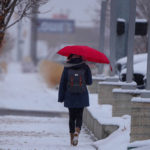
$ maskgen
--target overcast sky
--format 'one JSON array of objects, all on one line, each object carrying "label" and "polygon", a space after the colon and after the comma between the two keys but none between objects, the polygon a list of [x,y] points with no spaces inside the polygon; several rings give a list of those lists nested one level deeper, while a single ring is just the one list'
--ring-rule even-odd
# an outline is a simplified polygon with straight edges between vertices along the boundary
[{"label": "overcast sky", "polygon": [[96,1],[98,0],[50,0],[49,3],[44,6],[43,6],[39,9],[43,12],[50,10],[48,13],[43,14],[41,15],[47,18],[52,18],[50,17],[54,14],[64,12],[62,13],[67,13],[69,14],[69,18],[72,19],[76,20],[76,24],[82,26],[87,26],[91,25],[91,20],[93,15],[94,15],[93,11],[96,6],[97,8]]}]

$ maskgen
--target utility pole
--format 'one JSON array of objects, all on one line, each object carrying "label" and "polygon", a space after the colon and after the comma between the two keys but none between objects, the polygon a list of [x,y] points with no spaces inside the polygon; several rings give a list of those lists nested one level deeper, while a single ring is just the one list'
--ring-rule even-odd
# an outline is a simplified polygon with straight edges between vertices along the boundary
[{"label": "utility pole", "polygon": [[116,12],[117,8],[116,10],[117,3],[116,2],[118,1],[114,0],[111,0],[111,12],[110,27],[110,60],[112,68],[111,76],[114,76],[115,74],[115,70],[116,54],[116,33],[117,17]]},{"label": "utility pole", "polygon": [[100,25],[100,41],[99,45],[100,51],[103,51],[104,50],[104,46],[105,34],[105,27],[106,13],[107,0],[103,0],[101,4],[101,10]]},{"label": "utility pole", "polygon": [[[100,35],[99,46],[99,50],[102,52],[104,52],[104,48],[105,34],[105,26],[106,14],[107,0],[103,0],[101,3],[101,9],[100,24]],[[103,64],[101,64],[99,68],[99,72],[102,73],[103,69]]]},{"label": "utility pole", "polygon": [[148,22],[148,53],[147,66],[147,74],[146,85],[146,89],[149,90],[150,90],[150,19]]},{"label": "utility pole", "polygon": [[129,13],[130,11],[129,21],[128,36],[127,53],[128,51],[127,58],[127,75],[126,79],[127,77],[127,82],[130,83],[133,81],[133,58],[134,42],[135,30],[135,26],[136,10],[136,0],[130,0],[130,6],[128,7],[130,7],[129,11],[130,9]]},{"label": "utility pole", "polygon": [[17,61],[20,62],[22,58],[22,47],[21,46],[23,41],[22,40],[21,29],[22,31],[22,22],[21,19],[18,23],[17,28],[18,29],[17,33],[18,31],[17,36]]},{"label": "utility pole", "polygon": [[31,58],[35,66],[37,63],[37,12],[38,8],[35,4],[35,6],[33,6],[31,11],[32,15],[31,20],[31,33],[30,38],[31,36],[30,43],[30,52]]}]

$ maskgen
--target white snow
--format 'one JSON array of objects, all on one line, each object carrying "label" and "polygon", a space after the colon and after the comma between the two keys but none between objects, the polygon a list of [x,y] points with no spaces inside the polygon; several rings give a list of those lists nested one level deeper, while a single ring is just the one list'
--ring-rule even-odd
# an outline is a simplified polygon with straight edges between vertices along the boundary
[{"label": "white snow", "polygon": [[[137,63],[133,65],[133,72],[139,74],[143,74],[145,76],[147,72],[147,61],[145,60],[146,61],[142,60],[144,61]],[[127,68],[126,68],[122,70],[121,73],[122,74],[126,73],[127,72]]]},{"label": "white snow", "polygon": [[106,76],[104,76],[100,75],[102,76],[93,76],[92,79],[97,80],[106,80]]},{"label": "white snow", "polygon": [[[68,118],[43,118],[36,117],[38,118],[32,117],[22,117],[10,116],[6,116],[4,117],[0,117],[0,136],[1,134],[0,143],[0,149],[21,150],[68,150],[73,149],[75,148],[71,147],[69,141],[70,143],[68,128]],[[80,135],[80,139],[79,146],[74,149],[78,150],[80,149],[83,150],[94,150],[94,148],[90,145],[92,141],[89,136],[85,133],[85,130],[82,130]]]},{"label": "white snow", "polygon": [[135,89],[126,89],[116,88],[112,90],[113,92],[122,93],[126,93],[137,94],[141,94],[143,90]]},{"label": "white snow", "polygon": [[117,21],[125,22],[127,21],[123,18],[118,18]]},{"label": "white snow", "polygon": [[103,84],[108,85],[106,84],[111,85],[121,85],[119,86],[128,85],[132,85],[133,86],[137,84],[134,82],[129,83],[125,82],[117,81],[119,82],[113,82],[101,81],[103,82],[99,82],[99,84]]},{"label": "white snow", "polygon": [[[136,54],[133,56],[133,60],[134,64],[138,63],[142,61],[146,61],[147,59],[147,53],[144,53],[140,54]],[[127,63],[127,57],[122,57],[124,58],[120,58],[117,62],[118,63],[123,65],[123,64]]]},{"label": "white snow", "polygon": [[150,98],[145,98],[139,97],[135,97],[130,100],[133,102],[137,102],[150,103]]},{"label": "white snow", "polygon": [[112,105],[99,105],[97,101],[97,94],[91,94],[90,97],[91,100],[92,98],[92,101],[90,101],[90,107],[88,107],[88,110],[91,112],[92,116],[102,124],[109,125],[117,125],[121,128],[123,128],[125,124],[125,123],[124,119],[130,121],[130,117],[129,116],[117,117],[112,117]]},{"label": "white snow", "polygon": [[137,141],[133,142],[128,145],[130,147],[139,147],[133,150],[149,150],[150,148],[150,140],[145,140],[141,141]]},{"label": "white snow", "polygon": [[[85,133],[84,128],[81,133],[81,141],[77,148],[71,147],[69,146],[68,123],[68,118],[44,118],[8,116],[0,116],[0,133],[2,138],[0,140],[0,148],[5,149],[9,149],[14,150],[21,147],[21,150],[31,149],[46,150],[52,149],[57,150],[71,150],[69,149],[91,150],[96,149],[91,145],[95,145],[100,150],[126,150],[128,145],[130,144],[130,116],[125,115],[121,117],[112,117],[112,105],[98,105],[98,94],[90,94],[90,107],[87,108],[92,113],[93,117],[103,124],[114,125],[118,125],[119,129],[106,138],[102,140],[95,142],[91,140],[89,135]],[[1,93],[0,100],[0,108],[20,109],[25,110],[33,110],[50,111],[67,112],[68,110],[64,107],[62,103],[60,105],[57,101],[58,97],[58,91],[53,89],[48,89],[47,87],[39,75],[35,73],[29,73],[25,74],[21,73],[21,67],[17,64],[9,64],[9,71],[6,76],[4,81],[0,81],[0,89]]]},{"label": "white snow", "polygon": [[125,115],[121,117],[112,117],[112,106],[110,105],[98,105],[97,96],[97,94],[91,94],[90,97],[90,106],[88,109],[91,113],[94,118],[98,120],[101,124],[112,125],[118,125],[119,127],[119,129],[117,130],[108,137],[102,140],[100,140],[94,143],[95,146],[98,147],[98,150],[127,150],[128,145],[130,141],[130,116],[126,115]]},{"label": "white snow", "polygon": [[[68,122],[68,118],[44,117],[29,117],[7,116],[0,116],[0,136],[1,134],[0,143],[0,149],[23,150],[36,150],[34,149],[43,150],[71,150],[69,149],[91,150],[96,149],[91,145],[93,142],[90,135],[87,134],[85,129],[81,130],[79,146],[76,148],[70,146],[70,142]],[[57,102],[58,96],[58,90],[48,89],[44,82],[37,73],[22,73],[20,65],[14,63],[10,64],[8,69],[8,73],[5,78],[5,80],[0,82],[0,92],[1,90],[0,99],[0,108],[6,108],[20,110],[33,110],[61,112],[67,112],[68,110],[61,104]]]},{"label": "white snow", "polygon": [[144,23],[148,22],[147,19],[136,19],[136,22],[144,22]]},{"label": "white snow", "polygon": [[1,93],[0,100],[0,107],[4,108],[21,109],[30,110],[34,110],[57,111],[62,111],[66,112],[67,110],[61,104],[57,103],[57,90],[49,90],[43,82],[39,75],[34,73],[26,74],[22,74],[20,71],[21,69],[19,65],[14,64],[10,64],[8,74],[5,79],[1,84],[0,82],[0,89]]}]

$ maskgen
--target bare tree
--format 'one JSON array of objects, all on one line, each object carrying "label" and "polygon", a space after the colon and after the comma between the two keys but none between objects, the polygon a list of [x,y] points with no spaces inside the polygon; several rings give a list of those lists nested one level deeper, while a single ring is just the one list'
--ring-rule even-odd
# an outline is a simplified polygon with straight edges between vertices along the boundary
[{"label": "bare tree", "polygon": [[10,53],[14,46],[14,42],[15,42],[11,35],[7,32],[6,31],[5,35],[1,49],[0,54],[0,60],[3,59],[7,60],[9,55],[10,55]]},{"label": "bare tree", "polygon": [[[30,10],[30,9],[34,7],[38,7],[43,4],[44,4],[49,0],[0,0],[0,46],[3,39],[6,28],[7,29],[16,23],[20,21],[23,17],[27,16],[29,17],[31,13]],[[16,13],[18,17],[12,24],[9,24],[11,18],[14,13]],[[37,13],[39,12],[34,12]]]}]

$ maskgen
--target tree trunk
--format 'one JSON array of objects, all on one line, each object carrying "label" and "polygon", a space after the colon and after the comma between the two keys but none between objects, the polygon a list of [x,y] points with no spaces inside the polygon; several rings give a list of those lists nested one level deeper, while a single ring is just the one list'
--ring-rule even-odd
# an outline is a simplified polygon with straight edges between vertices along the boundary
[{"label": "tree trunk", "polygon": [[1,15],[0,18],[0,52],[1,54],[1,50],[2,42],[4,38],[4,34],[3,30],[4,26],[4,16]]}]

